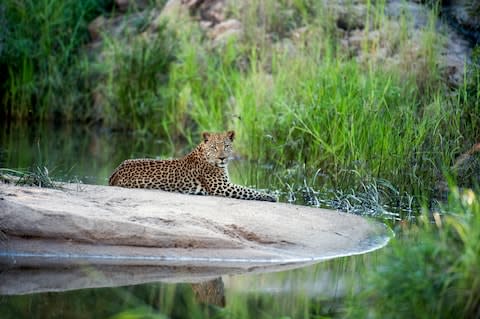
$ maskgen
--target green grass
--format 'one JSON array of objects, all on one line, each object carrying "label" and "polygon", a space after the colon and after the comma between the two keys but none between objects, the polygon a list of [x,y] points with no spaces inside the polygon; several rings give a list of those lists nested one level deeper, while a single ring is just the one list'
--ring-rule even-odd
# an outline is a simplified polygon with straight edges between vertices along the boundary
[{"label": "green grass", "polygon": [[36,166],[30,170],[24,171],[17,170],[4,168],[0,168],[0,182],[16,184],[14,185],[18,186],[36,186],[46,188],[57,188],[60,186],[51,179],[49,171],[46,167],[42,167]]},{"label": "green grass", "polygon": [[[443,37],[435,30],[436,12],[431,10],[429,23],[419,35],[421,42],[411,41],[412,28],[408,16],[403,15],[399,22],[389,20],[383,13],[384,2],[366,2],[364,30],[376,32],[374,36],[362,41],[358,59],[343,48],[333,9],[317,2],[305,1],[271,1],[249,2],[245,7],[231,6],[228,14],[242,22],[245,28],[244,35],[215,48],[206,44],[205,37],[195,23],[183,21],[172,29],[162,25],[147,39],[141,33],[149,30],[148,15],[125,15],[125,21],[132,21],[119,37],[105,32],[103,44],[94,59],[89,58],[84,47],[88,40],[87,22],[112,6],[109,1],[71,1],[43,0],[25,2],[7,1],[3,8],[8,36],[0,56],[0,67],[5,78],[2,94],[2,113],[14,118],[55,119],[59,121],[100,121],[107,127],[155,135],[173,142],[181,139],[193,145],[202,130],[236,129],[238,138],[235,147],[244,157],[272,165],[280,185],[293,184],[286,177],[292,169],[303,174],[300,181],[320,171],[323,177],[310,186],[316,189],[326,186],[345,190],[358,187],[366,180],[387,180],[401,193],[413,194],[427,201],[443,172],[448,170],[456,157],[471,146],[480,132],[478,66],[472,64],[473,76],[466,77],[465,86],[452,91],[442,83],[437,60]],[[381,54],[383,48],[398,54],[398,64],[386,63]],[[292,35],[302,27],[300,35]]]},{"label": "green grass", "polygon": [[94,89],[103,97],[103,103],[99,105],[102,109],[99,115],[107,126],[124,129],[151,130],[164,121],[163,117],[167,109],[163,95],[164,87],[168,81],[169,66],[174,59],[174,53],[176,49],[176,44],[171,33],[164,25],[159,26],[158,32],[148,39],[138,38],[129,41],[121,37],[111,37],[105,36],[104,45],[100,52],[104,57],[92,67],[97,73],[97,84]]},{"label": "green grass", "polygon": [[[239,16],[248,22],[252,18],[256,23],[245,23],[246,27],[257,26],[245,39],[231,42],[213,51],[202,46],[196,34],[181,44],[181,53],[171,69],[169,85],[174,93],[170,105],[178,108],[168,129],[192,134],[184,128],[175,128],[175,124],[184,123],[194,131],[236,128],[238,135],[237,150],[249,158],[272,163],[279,174],[302,166],[306,167],[306,176],[312,176],[318,169],[330,176],[329,182],[331,187],[346,188],[368,177],[388,179],[402,191],[429,196],[443,169],[448,168],[457,154],[474,140],[475,132],[461,131],[465,114],[475,114],[467,105],[459,103],[438,80],[438,70],[435,64],[439,42],[435,40],[434,19],[423,33],[423,45],[419,49],[422,56],[419,71],[411,66],[404,70],[409,61],[387,70],[369,61],[365,64],[352,60],[338,48],[335,38],[336,34],[321,22],[308,15],[294,26],[310,23],[311,37],[308,44],[295,44],[297,50],[293,53],[278,48],[275,43],[256,42],[252,40],[276,28],[273,19],[268,18],[274,9],[265,5],[265,22],[254,15]],[[399,52],[408,58],[409,42],[403,47],[399,39],[385,39],[400,47]],[[375,43],[367,43],[364,50],[373,50]],[[288,29],[277,34],[288,33]],[[243,61],[249,61],[246,68]]]},{"label": "green grass", "polygon": [[476,193],[469,189],[462,191],[453,187],[448,204],[444,205],[439,211],[433,213],[434,219],[426,210],[418,224],[407,225],[404,230],[387,249],[387,253],[380,259],[377,266],[371,269],[362,285],[364,289],[360,294],[353,296],[349,317],[354,318],[364,317],[375,318],[449,318],[453,317],[466,318],[476,318],[480,312],[480,280],[478,267],[480,255],[479,231],[480,227],[480,202]]},{"label": "green grass", "polygon": [[[82,70],[76,66],[79,59],[79,48],[88,41],[87,25],[94,17],[103,12],[112,4],[106,0],[70,1],[43,0],[39,1],[5,1],[2,5],[4,30],[4,48],[0,54],[0,72],[3,84],[1,90],[2,108],[0,112],[12,118],[25,119],[31,117],[43,119],[52,118],[56,113],[67,119],[84,118],[84,111],[89,103],[88,92],[82,91]],[[84,107],[79,110],[79,104]]]}]

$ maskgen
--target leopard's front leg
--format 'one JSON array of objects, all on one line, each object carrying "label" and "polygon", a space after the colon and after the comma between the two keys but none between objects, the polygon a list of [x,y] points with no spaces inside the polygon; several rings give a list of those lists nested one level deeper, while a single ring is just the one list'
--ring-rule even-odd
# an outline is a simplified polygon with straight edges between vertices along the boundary
[{"label": "leopard's front leg", "polygon": [[221,187],[217,187],[212,190],[213,195],[221,196],[240,199],[249,200],[255,200],[275,202],[277,201],[277,198],[271,195],[260,192],[256,190],[241,186],[230,183],[224,183]]}]

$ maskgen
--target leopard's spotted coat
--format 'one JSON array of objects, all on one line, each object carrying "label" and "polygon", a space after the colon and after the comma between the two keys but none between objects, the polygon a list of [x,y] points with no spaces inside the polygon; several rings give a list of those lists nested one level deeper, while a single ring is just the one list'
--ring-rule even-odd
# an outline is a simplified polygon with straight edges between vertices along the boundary
[{"label": "leopard's spotted coat", "polygon": [[276,197],[256,191],[256,190],[233,184],[230,182],[227,169],[227,163],[232,154],[232,143],[235,135],[234,130],[222,133],[203,133],[203,141],[190,153],[182,158],[170,160],[138,159],[126,160],[117,167],[109,179],[109,185],[133,188],[150,188],[191,194],[212,195],[251,200],[276,201]]}]

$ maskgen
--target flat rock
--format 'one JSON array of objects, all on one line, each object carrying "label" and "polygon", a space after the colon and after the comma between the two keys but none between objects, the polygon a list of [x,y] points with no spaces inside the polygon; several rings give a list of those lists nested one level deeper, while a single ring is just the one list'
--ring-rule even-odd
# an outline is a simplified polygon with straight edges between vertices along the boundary
[{"label": "flat rock", "polygon": [[238,200],[220,197],[187,195],[156,190],[130,189],[115,187],[78,184],[63,184],[60,190],[32,187],[19,187],[0,183],[0,228],[7,239],[3,244],[5,248],[0,256],[0,263],[28,263],[29,258],[41,263],[85,261],[89,263],[143,265],[200,263],[241,264],[278,264],[308,262],[364,252],[385,245],[390,232],[384,226],[359,216],[323,209],[288,204]]},{"label": "flat rock", "polygon": [[[19,187],[8,184],[0,184],[0,269],[0,294],[13,294],[135,284],[153,281],[188,282],[199,282],[226,274],[285,270],[337,257],[365,253],[385,246],[392,233],[385,225],[359,216],[330,210],[279,203],[239,200],[219,197],[187,195],[160,191],[77,184],[63,184],[60,190],[34,187]],[[91,266],[97,269],[94,273],[101,274],[92,277]]]}]

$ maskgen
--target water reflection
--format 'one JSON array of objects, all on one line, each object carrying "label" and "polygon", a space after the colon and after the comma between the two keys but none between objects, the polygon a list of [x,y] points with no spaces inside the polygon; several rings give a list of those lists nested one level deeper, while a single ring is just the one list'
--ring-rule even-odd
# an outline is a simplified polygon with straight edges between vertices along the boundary
[{"label": "water reflection", "polygon": [[[194,283],[198,286],[194,289],[200,293],[203,290],[220,291],[218,279],[220,274],[235,273],[241,273],[241,270],[213,266],[209,267],[175,266],[128,266],[106,265],[79,265],[64,267],[34,267],[4,268],[0,274],[0,295],[18,295],[48,292],[62,292],[74,290],[127,286],[143,284],[152,282],[187,283]],[[199,283],[214,281],[210,284],[200,285]],[[202,296],[206,297],[205,291]]]},{"label": "water reflection", "polygon": [[[194,147],[183,140],[160,139],[153,131],[148,136],[122,132],[114,132],[98,127],[61,126],[33,123],[29,125],[22,123],[0,123],[0,167],[16,169],[28,169],[38,167],[47,167],[51,176],[56,180],[63,181],[78,181],[88,184],[107,185],[108,178],[113,171],[123,160],[131,158],[176,158],[186,154]],[[229,166],[229,172],[233,181],[242,184],[266,187],[272,180],[258,178],[258,167],[234,161]]]},{"label": "water reflection", "polygon": [[140,136],[123,133],[115,133],[99,128],[89,128],[74,126],[60,126],[37,124],[28,125],[12,123],[5,123],[0,130],[0,167],[4,167],[26,169],[37,166],[46,166],[54,177],[61,180],[73,180],[77,179],[85,183],[96,184],[106,184],[108,176],[118,164],[126,158],[139,157],[157,157],[155,156],[174,157],[176,151],[171,147],[172,143],[153,136]]},{"label": "water reflection", "polygon": [[221,277],[217,277],[217,278],[203,282],[197,283],[192,284],[192,290],[194,291],[195,297],[197,302],[203,304],[210,304],[215,305],[221,307],[225,307],[226,303],[224,287],[223,281]]},{"label": "water reflection", "polygon": [[[0,298],[0,312],[3,318],[178,318],[274,318],[284,316],[295,318],[322,316],[333,316],[341,314],[344,297],[359,290],[354,283],[365,268],[370,267],[376,253],[368,255],[343,258],[288,271],[238,275],[215,275],[216,269],[185,267],[128,267],[120,271],[109,266],[85,266],[70,268],[53,268],[40,274],[37,269],[11,269],[3,271],[0,275],[0,286],[2,290]],[[24,286],[23,290],[11,290],[8,294],[4,289],[9,282],[13,286]],[[61,280],[69,285],[68,290],[61,287],[55,288],[54,282]],[[125,280],[134,278],[138,281],[127,284]],[[159,271],[163,271],[163,277],[158,276]],[[43,284],[37,279],[43,276]],[[146,279],[149,283],[139,283]],[[122,286],[115,285],[123,282]]]}]

